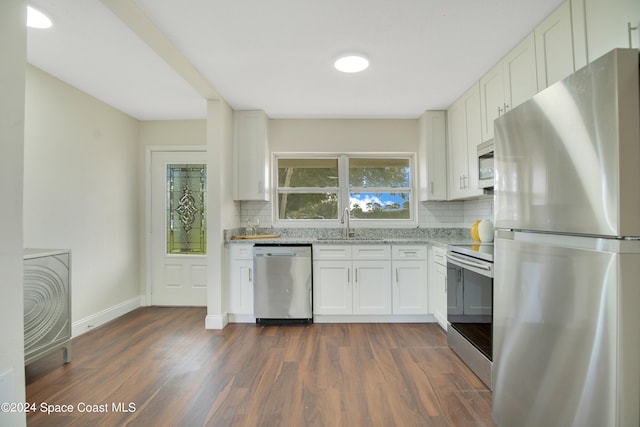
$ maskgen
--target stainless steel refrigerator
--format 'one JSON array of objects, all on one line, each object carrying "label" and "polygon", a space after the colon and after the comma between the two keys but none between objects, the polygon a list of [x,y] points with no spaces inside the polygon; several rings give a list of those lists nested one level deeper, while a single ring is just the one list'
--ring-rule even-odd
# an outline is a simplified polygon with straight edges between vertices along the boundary
[{"label": "stainless steel refrigerator", "polygon": [[493,401],[493,417],[498,426],[640,426],[640,94],[638,49],[619,49],[610,52],[496,120],[495,125],[495,205],[496,225],[494,293]]}]

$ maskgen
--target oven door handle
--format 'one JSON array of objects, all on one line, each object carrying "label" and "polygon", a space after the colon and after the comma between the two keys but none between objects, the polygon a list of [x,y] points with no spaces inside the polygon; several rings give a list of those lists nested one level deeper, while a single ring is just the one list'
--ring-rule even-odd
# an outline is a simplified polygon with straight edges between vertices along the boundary
[{"label": "oven door handle", "polygon": [[447,258],[460,264],[463,266],[475,267],[476,268],[487,271],[491,271],[491,266],[487,264],[474,262],[469,260],[470,259],[462,258],[458,257],[449,253],[446,254]]}]

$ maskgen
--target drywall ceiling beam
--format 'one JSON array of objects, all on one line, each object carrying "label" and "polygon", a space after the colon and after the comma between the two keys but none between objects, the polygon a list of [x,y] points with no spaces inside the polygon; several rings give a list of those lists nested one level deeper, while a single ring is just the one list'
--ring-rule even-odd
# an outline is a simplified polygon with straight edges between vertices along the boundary
[{"label": "drywall ceiling beam", "polygon": [[104,5],[108,8],[152,49],[161,57],[189,84],[204,98],[210,100],[223,99],[215,89],[207,80],[182,53],[162,32],[148,17],[139,6],[137,6],[133,0],[101,0]]}]

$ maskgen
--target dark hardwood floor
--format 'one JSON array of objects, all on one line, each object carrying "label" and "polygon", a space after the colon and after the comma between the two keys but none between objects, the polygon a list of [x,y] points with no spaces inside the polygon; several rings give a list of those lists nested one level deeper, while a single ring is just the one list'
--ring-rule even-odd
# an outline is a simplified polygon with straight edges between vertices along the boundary
[{"label": "dark hardwood floor", "polygon": [[[318,324],[302,326],[257,326],[253,324],[230,324],[223,331],[204,330],[205,308],[144,307],[74,339],[72,363],[63,365],[61,352],[56,352],[26,367],[27,400],[39,409],[27,416],[27,424],[33,426],[303,426],[491,426],[491,393],[471,371],[447,347],[445,334],[436,324]],[[48,415],[40,410],[46,405],[60,412],[64,407],[55,405],[70,405],[71,413],[54,412]]]}]

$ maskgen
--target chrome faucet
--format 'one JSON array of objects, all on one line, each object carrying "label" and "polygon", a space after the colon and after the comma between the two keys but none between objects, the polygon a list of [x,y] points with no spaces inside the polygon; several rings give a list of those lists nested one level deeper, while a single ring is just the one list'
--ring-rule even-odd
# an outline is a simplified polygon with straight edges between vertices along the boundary
[{"label": "chrome faucet", "polygon": [[348,207],[345,207],[342,217],[341,222],[341,224],[346,224],[345,231],[345,238],[351,238],[355,236],[355,232],[350,229],[350,211]]}]

